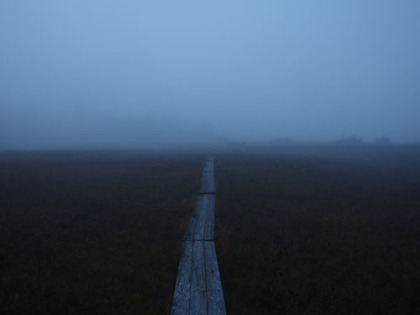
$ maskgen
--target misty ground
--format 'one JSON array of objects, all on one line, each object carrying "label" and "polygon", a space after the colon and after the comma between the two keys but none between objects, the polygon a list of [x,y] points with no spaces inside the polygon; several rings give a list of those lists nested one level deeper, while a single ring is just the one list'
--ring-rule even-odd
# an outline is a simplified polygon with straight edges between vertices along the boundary
[{"label": "misty ground", "polygon": [[[334,146],[294,145],[288,146],[238,146],[233,149],[213,152],[216,158],[216,247],[228,314],[355,314],[417,314],[420,310],[420,195],[420,146]],[[160,314],[169,313],[181,249],[181,241],[199,186],[201,170],[209,154],[189,152],[177,153],[134,151],[72,151],[48,152],[0,152],[0,308],[2,313],[125,313]]]}]

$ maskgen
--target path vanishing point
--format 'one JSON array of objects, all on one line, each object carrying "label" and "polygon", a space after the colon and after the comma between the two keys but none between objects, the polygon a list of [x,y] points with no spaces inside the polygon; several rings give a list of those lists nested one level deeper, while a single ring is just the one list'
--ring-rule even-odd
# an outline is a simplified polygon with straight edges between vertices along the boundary
[{"label": "path vanishing point", "polygon": [[207,315],[226,314],[225,306],[217,259],[214,243],[214,220],[215,198],[214,158],[210,158],[207,162],[202,172],[201,187],[196,202],[195,207],[190,219],[187,230],[183,238],[183,243],[184,251],[180,260],[174,294],[173,303],[171,314],[176,315],[183,314],[194,315],[209,314]]}]

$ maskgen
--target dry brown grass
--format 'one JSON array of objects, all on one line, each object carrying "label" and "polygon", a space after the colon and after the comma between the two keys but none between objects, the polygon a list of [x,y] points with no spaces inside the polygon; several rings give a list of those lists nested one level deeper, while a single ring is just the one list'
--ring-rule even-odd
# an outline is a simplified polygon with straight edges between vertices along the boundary
[{"label": "dry brown grass", "polygon": [[160,314],[169,313],[181,249],[181,240],[199,187],[200,173],[206,157],[177,154],[154,154],[142,152],[30,152],[26,153],[0,153],[0,314],[20,313],[24,314],[93,313]]},{"label": "dry brown grass", "polygon": [[276,153],[261,152],[220,155],[216,160],[217,197],[216,202],[216,247],[228,314],[420,314],[420,159],[419,148],[393,147],[381,148],[379,153],[370,147],[346,148],[307,147],[303,148],[284,148]]}]

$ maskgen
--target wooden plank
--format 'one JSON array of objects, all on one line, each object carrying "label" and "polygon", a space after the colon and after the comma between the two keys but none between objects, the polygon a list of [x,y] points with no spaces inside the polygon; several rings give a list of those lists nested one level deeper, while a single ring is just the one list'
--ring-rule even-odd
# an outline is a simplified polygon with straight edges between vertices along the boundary
[{"label": "wooden plank", "polygon": [[206,277],[207,299],[207,306],[208,314],[215,315],[226,314],[226,311],[223,293],[220,277],[217,259],[214,242],[205,242],[204,245],[205,260],[206,270]]},{"label": "wooden plank", "polygon": [[199,240],[209,241],[213,240],[214,234],[214,217],[215,195],[209,195],[205,194],[203,195],[198,195],[195,207],[190,219],[187,230],[183,238],[184,241],[201,241]]},{"label": "wooden plank", "polygon": [[207,314],[207,295],[206,274],[205,270],[204,249],[204,242],[200,241],[198,242],[192,242],[193,246],[193,256],[192,263],[193,265],[191,277],[191,288],[190,307],[189,314],[199,315],[203,314]]},{"label": "wooden plank", "polygon": [[186,233],[184,235],[183,239],[184,241],[189,240],[191,240],[190,241],[194,239],[194,235],[196,228],[197,222],[199,215],[199,213],[202,209],[202,205],[203,199],[201,198],[197,198],[196,201],[195,206],[190,218]]},{"label": "wooden plank", "polygon": [[184,250],[180,260],[174,294],[173,303],[171,314],[174,315],[179,315],[190,314],[190,307],[191,285],[191,277],[193,257],[193,246],[192,242],[183,242]]},{"label": "wooden plank", "polygon": [[215,199],[215,195],[202,195],[206,200],[206,223],[204,232],[203,236],[203,240],[210,241],[210,240],[214,240],[214,219]]},{"label": "wooden plank", "polygon": [[197,199],[201,201],[197,203],[198,207],[196,208],[197,212],[197,218],[195,231],[194,231],[192,239],[200,241],[204,239],[204,233],[206,225],[206,213],[208,206],[208,201],[206,197],[206,195],[199,195]]},{"label": "wooden plank", "polygon": [[208,162],[207,160],[205,167],[204,165],[203,173],[208,172],[214,172],[214,157],[212,157],[208,159]]},{"label": "wooden plank", "polygon": [[187,230],[183,237],[183,241],[192,241],[194,237],[194,232],[196,228],[197,217],[193,215],[191,215],[187,229]]},{"label": "wooden plank", "polygon": [[214,173],[212,172],[205,172],[204,174],[203,172],[201,183],[200,194],[205,194],[207,193],[214,194],[216,190],[214,177]]}]

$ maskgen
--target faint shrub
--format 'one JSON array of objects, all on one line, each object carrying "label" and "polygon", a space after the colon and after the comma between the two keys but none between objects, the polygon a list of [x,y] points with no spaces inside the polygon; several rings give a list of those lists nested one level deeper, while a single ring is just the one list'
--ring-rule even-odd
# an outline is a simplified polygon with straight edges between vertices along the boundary
[{"label": "faint shrub", "polygon": [[391,140],[390,137],[386,136],[382,136],[384,137],[381,137],[377,139],[376,139],[374,143],[377,145],[387,145],[391,144]]}]

